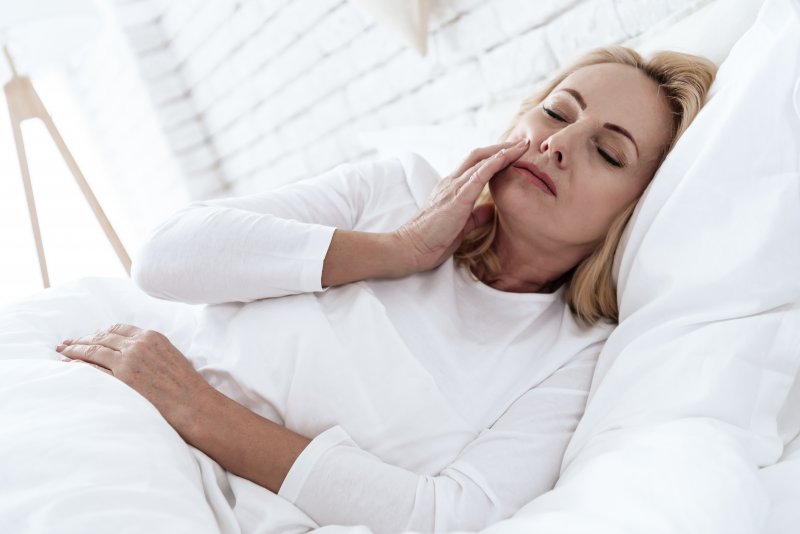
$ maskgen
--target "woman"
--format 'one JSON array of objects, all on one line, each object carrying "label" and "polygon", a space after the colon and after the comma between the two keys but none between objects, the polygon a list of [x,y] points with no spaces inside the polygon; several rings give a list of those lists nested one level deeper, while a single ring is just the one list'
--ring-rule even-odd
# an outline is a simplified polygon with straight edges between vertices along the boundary
[{"label": "woman", "polygon": [[[555,484],[564,449],[583,411],[596,357],[617,315],[611,263],[621,233],[635,203],[672,146],[698,112],[714,76],[714,65],[700,58],[673,53],[657,54],[647,62],[632,50],[617,47],[593,51],[558,76],[539,94],[524,101],[503,143],[473,151],[456,172],[442,180],[419,158],[342,166],[317,178],[263,195],[194,203],[158,226],[134,266],[134,280],[151,295],[194,303],[249,302],[208,308],[229,325],[227,337],[191,349],[209,353],[208,362],[192,354],[200,373],[162,334],[121,324],[58,347],[65,357],[94,364],[131,386],[153,403],[182,437],[228,470],[287,498],[320,524],[366,524],[376,531],[478,529],[507,516]],[[257,353],[258,373],[211,362],[214,357]],[[242,349],[253,337],[259,344]]]}]

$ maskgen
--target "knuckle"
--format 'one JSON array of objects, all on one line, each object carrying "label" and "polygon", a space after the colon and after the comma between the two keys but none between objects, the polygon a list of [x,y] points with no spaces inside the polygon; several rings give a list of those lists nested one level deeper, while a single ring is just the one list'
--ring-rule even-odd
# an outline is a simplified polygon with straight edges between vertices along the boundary
[{"label": "knuckle", "polygon": [[164,335],[157,331],[151,330],[147,330],[146,333],[147,339],[154,343],[159,342],[163,342],[166,338]]},{"label": "knuckle", "polygon": [[91,356],[97,353],[100,348],[98,345],[90,345],[86,350],[86,354],[87,356]]},{"label": "knuckle", "polygon": [[122,329],[124,324],[120,323],[115,323],[110,327],[108,331],[111,333],[116,333]]},{"label": "knuckle", "polygon": [[102,332],[98,332],[94,334],[93,334],[90,339],[91,343],[94,344],[98,343],[103,340],[104,335]]}]

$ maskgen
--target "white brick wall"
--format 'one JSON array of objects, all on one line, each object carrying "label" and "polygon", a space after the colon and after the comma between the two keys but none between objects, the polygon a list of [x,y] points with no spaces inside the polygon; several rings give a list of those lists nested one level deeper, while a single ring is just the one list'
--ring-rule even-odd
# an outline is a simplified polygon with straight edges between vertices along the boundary
[{"label": "white brick wall", "polygon": [[326,170],[339,163],[371,155],[358,143],[357,132],[384,127],[417,124],[475,124],[480,108],[503,96],[525,92],[563,63],[592,47],[621,41],[639,34],[664,19],[692,11],[709,0],[432,0],[428,57],[421,58],[387,30],[374,23],[344,0],[108,0],[118,11],[165,135],[192,199],[259,191]]},{"label": "white brick wall", "polygon": [[[146,239],[147,231],[190,200],[186,178],[165,135],[164,123],[177,124],[181,118],[194,113],[193,107],[185,101],[177,103],[170,112],[157,116],[147,85],[169,79],[175,67],[169,63],[145,63],[146,55],[133,55],[131,39],[126,39],[112,13],[105,11],[110,24],[98,36],[96,45],[72,61],[67,72],[77,102],[81,108],[103,164],[103,168],[115,185],[119,198],[125,199],[120,206],[128,212],[123,216],[113,213],[108,214],[112,221],[117,218],[133,221],[132,234],[125,233],[126,224],[115,227],[130,255]],[[151,25],[160,16],[151,3],[135,2],[125,12],[124,23],[134,32],[143,51],[147,43],[163,39]]]}]

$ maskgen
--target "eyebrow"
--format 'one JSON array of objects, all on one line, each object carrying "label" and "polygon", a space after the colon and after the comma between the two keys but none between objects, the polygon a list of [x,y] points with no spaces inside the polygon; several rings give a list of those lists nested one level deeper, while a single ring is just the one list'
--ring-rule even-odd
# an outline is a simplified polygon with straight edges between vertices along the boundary
[{"label": "eyebrow", "polygon": [[[630,132],[621,126],[611,123],[604,123],[602,127],[618,133],[628,138],[633,144],[636,150],[637,158],[639,155],[638,145]],[[585,101],[579,92],[570,88],[562,88],[558,91],[563,91],[568,93],[576,100],[582,110],[585,110],[587,106]]]}]

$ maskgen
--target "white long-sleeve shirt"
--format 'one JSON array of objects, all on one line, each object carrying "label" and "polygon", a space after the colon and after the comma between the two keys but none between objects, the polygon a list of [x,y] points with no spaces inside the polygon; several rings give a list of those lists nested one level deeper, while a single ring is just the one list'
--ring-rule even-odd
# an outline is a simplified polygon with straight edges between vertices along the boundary
[{"label": "white long-sleeve shirt", "polygon": [[[215,321],[227,323],[222,333],[202,334],[193,349],[208,381],[258,413],[313,439],[296,461],[278,492],[320,524],[365,524],[377,532],[477,529],[509,516],[533,498],[551,489],[557,478],[564,450],[582,413],[599,349],[611,330],[607,323],[585,329],[575,322],[561,293],[545,294],[501,292],[483,284],[449,260],[436,269],[397,280],[369,280],[325,290],[321,288],[322,264],[335,228],[377,232],[395,230],[420,208],[440,176],[423,160],[413,154],[394,159],[340,166],[319,176],[274,191],[244,197],[194,202],[158,226],[134,260],[132,277],[141,288],[153,296],[192,303],[236,303],[208,306],[208,332]],[[212,362],[215,350],[227,352],[222,362]],[[224,381],[234,376],[236,387]]]}]

